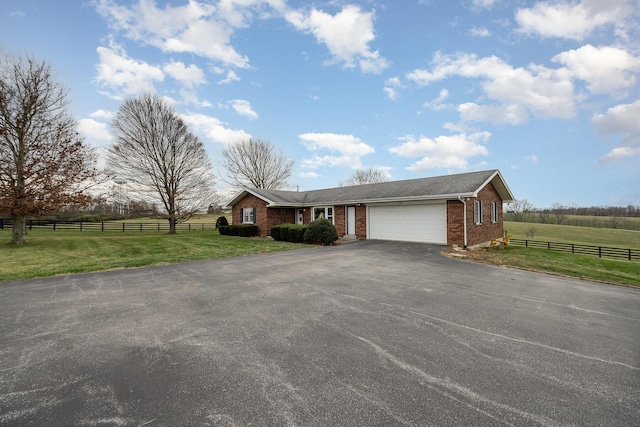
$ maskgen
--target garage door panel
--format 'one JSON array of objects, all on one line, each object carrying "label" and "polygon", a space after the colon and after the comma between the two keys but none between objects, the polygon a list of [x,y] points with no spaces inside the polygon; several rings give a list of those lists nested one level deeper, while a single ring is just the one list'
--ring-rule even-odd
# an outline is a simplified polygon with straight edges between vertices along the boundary
[{"label": "garage door panel", "polygon": [[427,205],[398,205],[370,206],[368,219],[369,237],[373,239],[426,242],[442,244],[447,244],[446,227],[446,209],[445,204],[429,204]]}]

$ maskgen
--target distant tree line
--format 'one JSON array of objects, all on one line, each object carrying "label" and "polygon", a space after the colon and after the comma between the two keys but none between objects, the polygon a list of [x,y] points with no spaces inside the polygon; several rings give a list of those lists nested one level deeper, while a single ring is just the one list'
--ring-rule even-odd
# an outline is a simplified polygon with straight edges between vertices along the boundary
[{"label": "distant tree line", "polygon": [[624,206],[598,206],[586,207],[566,206],[556,203],[549,208],[539,209],[526,200],[518,200],[506,208],[504,217],[505,221],[551,224],[565,225],[634,230],[640,230],[640,221],[632,218],[640,218],[640,206],[632,205]]}]

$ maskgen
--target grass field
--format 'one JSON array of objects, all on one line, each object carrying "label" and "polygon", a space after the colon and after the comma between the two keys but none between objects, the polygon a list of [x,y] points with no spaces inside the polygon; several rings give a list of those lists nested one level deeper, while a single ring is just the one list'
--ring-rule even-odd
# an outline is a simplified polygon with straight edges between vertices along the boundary
[{"label": "grass field", "polygon": [[[567,243],[572,243],[599,246],[605,246],[636,249],[640,249],[640,231],[636,231],[575,226],[533,223],[515,222],[504,222],[504,228],[513,238]],[[534,237],[527,236],[527,232],[531,227],[535,230]]]},{"label": "grass field", "polygon": [[[626,217],[604,216],[572,215],[566,215],[560,219],[551,214],[547,216],[546,220],[543,220],[543,215],[538,213],[528,213],[524,222],[539,223],[545,223],[558,224],[557,220],[561,220],[560,224],[567,225],[600,228],[619,229],[623,229],[640,231],[640,217]],[[512,213],[505,213],[505,220],[508,221],[514,217]]]},{"label": "grass field", "polygon": [[[468,259],[491,264],[546,272],[610,283],[640,286],[640,262],[612,259],[603,259],[589,255],[579,255],[542,249],[528,248],[512,245],[503,250],[498,249],[471,251],[466,254]],[[640,232],[636,231],[575,226],[517,222],[504,222],[504,228],[513,238],[552,242],[572,243],[588,245],[640,249]],[[535,228],[534,237],[527,236],[527,232],[530,228]]]},{"label": "grass field", "polygon": [[597,258],[599,257],[588,255],[580,255],[549,250],[532,248],[527,248],[520,246],[509,246],[502,250],[496,248],[488,250],[468,251],[466,255],[467,259],[494,265],[546,272],[607,283],[640,286],[640,262],[624,260]]},{"label": "grass field", "polygon": [[0,232],[0,281],[2,281],[122,268],[219,258],[311,247],[309,246],[256,238],[242,238],[219,235],[217,231],[182,232],[172,236],[155,232],[98,232],[58,231],[35,229],[27,235],[27,244],[16,246],[7,243],[10,239],[10,230]]}]

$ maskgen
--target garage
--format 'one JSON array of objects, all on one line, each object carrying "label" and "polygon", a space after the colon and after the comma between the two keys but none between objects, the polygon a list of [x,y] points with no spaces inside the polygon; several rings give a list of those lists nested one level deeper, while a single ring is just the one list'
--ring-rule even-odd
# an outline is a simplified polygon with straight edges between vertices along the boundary
[{"label": "garage", "polygon": [[368,210],[368,238],[374,239],[422,242],[441,244],[447,244],[446,218],[446,204],[441,202],[436,204],[386,205],[369,205]]}]

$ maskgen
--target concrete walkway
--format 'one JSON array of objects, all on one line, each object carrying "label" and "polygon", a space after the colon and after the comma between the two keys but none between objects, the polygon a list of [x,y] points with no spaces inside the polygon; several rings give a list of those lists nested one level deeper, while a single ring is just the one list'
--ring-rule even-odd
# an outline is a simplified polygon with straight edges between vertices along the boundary
[{"label": "concrete walkway", "polygon": [[337,246],[237,258],[0,284],[0,425],[167,426],[260,426],[591,425],[624,426],[640,425],[640,290],[480,265],[440,256],[438,246],[403,243],[364,241]]}]

